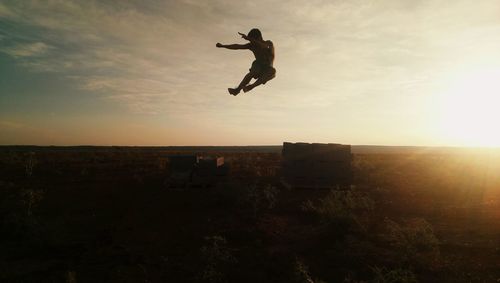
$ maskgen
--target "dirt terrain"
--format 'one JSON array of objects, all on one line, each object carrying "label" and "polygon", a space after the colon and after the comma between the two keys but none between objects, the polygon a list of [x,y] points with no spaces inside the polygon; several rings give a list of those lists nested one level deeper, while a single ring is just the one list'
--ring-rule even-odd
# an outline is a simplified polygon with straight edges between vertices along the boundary
[{"label": "dirt terrain", "polygon": [[[449,152],[407,151],[403,153],[356,153],[353,160],[354,182],[350,190],[291,190],[281,185],[281,156],[279,149],[219,148],[184,149],[91,147],[69,148],[3,147],[0,153],[0,282],[500,282],[500,156],[489,152]],[[218,177],[216,185],[176,188],[168,185],[169,170],[168,155],[192,153],[224,157],[229,170],[227,176]]]}]

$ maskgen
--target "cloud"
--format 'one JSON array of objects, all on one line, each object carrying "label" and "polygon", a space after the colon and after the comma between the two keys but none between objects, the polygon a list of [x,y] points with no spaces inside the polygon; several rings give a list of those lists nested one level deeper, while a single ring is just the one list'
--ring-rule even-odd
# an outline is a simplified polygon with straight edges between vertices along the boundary
[{"label": "cloud", "polygon": [[[27,26],[31,31],[23,34],[23,41],[41,39],[47,43],[40,42],[32,43],[16,42],[17,34],[7,30],[11,46],[2,48],[1,51],[15,58],[20,59],[19,64],[32,71],[45,72],[58,72],[77,79],[73,79],[81,89],[102,93],[106,97],[129,104],[131,110],[157,113],[151,109],[157,108],[166,111],[173,109],[176,105],[159,105],[158,100],[171,101],[171,96],[181,91],[191,89],[189,93],[182,94],[186,104],[197,93],[213,88],[213,81],[203,85],[200,81],[201,76],[216,78],[216,72],[222,70],[224,66],[200,61],[201,55],[210,50],[214,50],[215,40],[208,38],[206,21],[218,20],[207,11],[205,5],[195,3],[180,1],[170,3],[162,2],[146,4],[136,4],[132,2],[123,2],[77,1],[61,0],[46,2],[36,1],[20,4],[13,2],[9,8],[10,21],[16,26]],[[48,54],[51,49],[57,49],[57,53]],[[200,21],[191,21],[198,16]],[[163,95],[166,99],[159,99]]]},{"label": "cloud", "polygon": [[[450,4],[439,1],[335,1],[315,0],[311,1],[293,0],[284,3],[278,0],[240,1],[216,0],[208,2],[188,0],[166,1],[79,1],[66,0],[34,1],[0,3],[0,15],[14,30],[4,29],[4,42],[9,42],[9,47],[2,48],[2,52],[14,57],[29,70],[64,74],[84,90],[101,94],[103,98],[127,105],[131,111],[140,113],[181,115],[180,111],[217,114],[222,109],[241,115],[249,109],[261,113],[278,110],[282,112],[299,110],[328,114],[327,108],[341,100],[387,95],[399,96],[410,94],[408,84],[415,90],[427,88],[429,84],[445,70],[456,64],[456,54],[467,54],[462,47],[465,33],[481,35],[480,42],[491,42],[491,50],[500,45],[493,36],[499,33],[490,27],[497,25],[498,1],[485,1],[473,6],[470,1],[460,0]],[[261,27],[265,37],[274,40],[277,51],[276,67],[279,72],[264,106],[259,100],[227,101],[224,88],[237,84],[253,59],[249,52],[214,49],[215,42],[241,42],[236,36],[237,31],[246,31],[255,26]],[[472,47],[476,43],[465,40]]]},{"label": "cloud", "polygon": [[51,47],[46,44],[42,42],[34,42],[36,43],[20,44],[10,47],[0,48],[0,52],[3,52],[13,57],[17,58],[30,57],[34,57],[43,55],[47,53],[51,48]]},{"label": "cloud", "polygon": [[0,18],[6,18],[13,17],[14,15],[14,13],[6,6],[2,3],[0,3]]},{"label": "cloud", "polygon": [[0,128],[7,129],[18,129],[25,128],[28,127],[24,124],[16,122],[5,120],[0,120]]}]

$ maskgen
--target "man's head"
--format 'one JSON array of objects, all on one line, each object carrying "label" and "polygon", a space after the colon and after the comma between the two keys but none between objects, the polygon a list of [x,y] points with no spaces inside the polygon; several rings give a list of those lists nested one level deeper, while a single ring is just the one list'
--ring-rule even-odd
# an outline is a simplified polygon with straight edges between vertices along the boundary
[{"label": "man's head", "polygon": [[248,33],[248,37],[259,40],[263,40],[262,35],[259,29],[255,28],[254,28]]}]

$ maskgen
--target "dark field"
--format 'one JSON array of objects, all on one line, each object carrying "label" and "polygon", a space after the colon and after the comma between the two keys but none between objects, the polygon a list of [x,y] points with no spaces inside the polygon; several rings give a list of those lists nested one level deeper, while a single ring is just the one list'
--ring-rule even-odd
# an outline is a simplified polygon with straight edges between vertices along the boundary
[{"label": "dark field", "polygon": [[[144,148],[96,147],[64,148],[2,147],[0,153],[0,282],[326,282],[500,282],[500,155],[492,151],[428,150],[408,149],[397,151],[382,151],[354,148],[354,184],[350,190],[289,190],[280,184],[281,147],[189,148]],[[224,156],[229,169],[228,176],[218,178],[218,184],[208,187],[168,188],[168,155],[183,151]]]}]

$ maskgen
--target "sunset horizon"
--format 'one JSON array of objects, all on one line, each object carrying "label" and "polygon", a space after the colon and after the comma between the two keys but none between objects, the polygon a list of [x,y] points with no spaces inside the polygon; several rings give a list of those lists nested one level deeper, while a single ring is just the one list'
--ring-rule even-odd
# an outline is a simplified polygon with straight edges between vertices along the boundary
[{"label": "sunset horizon", "polygon": [[0,0],[0,250],[0,282],[107,283],[117,282],[182,283],[385,283],[463,283],[500,281],[500,0],[147,0]]}]

